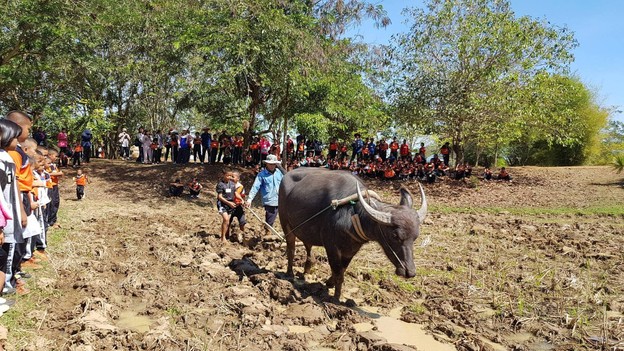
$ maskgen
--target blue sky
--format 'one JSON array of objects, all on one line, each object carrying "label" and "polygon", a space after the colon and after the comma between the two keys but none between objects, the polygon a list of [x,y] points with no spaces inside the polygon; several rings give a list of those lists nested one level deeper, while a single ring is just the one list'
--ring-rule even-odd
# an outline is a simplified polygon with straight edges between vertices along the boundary
[{"label": "blue sky", "polygon": [[[574,51],[575,60],[571,66],[572,72],[581,78],[584,83],[597,93],[597,102],[604,107],[617,106],[619,110],[624,111],[624,22],[621,18],[624,14],[624,0],[511,0],[512,7],[517,16],[529,16],[548,20],[553,25],[566,27],[574,32],[579,45]],[[404,22],[405,18],[401,12],[407,6],[422,7],[422,1],[380,0],[375,3],[383,5],[393,23],[385,28],[376,29],[371,22],[366,22],[349,33],[363,36],[363,41],[374,44],[387,44],[392,34],[407,31],[407,26]],[[624,122],[624,113],[615,113],[612,118]]]}]

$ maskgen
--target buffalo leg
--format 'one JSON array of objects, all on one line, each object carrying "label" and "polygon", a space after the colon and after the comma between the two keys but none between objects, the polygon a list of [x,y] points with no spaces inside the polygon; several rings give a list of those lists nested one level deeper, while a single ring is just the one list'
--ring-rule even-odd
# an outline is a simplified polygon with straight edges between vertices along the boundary
[{"label": "buffalo leg", "polygon": [[344,280],[344,274],[351,261],[353,257],[353,256],[349,257],[342,257],[341,269],[339,273],[340,274],[336,276],[336,282],[334,298],[337,301],[339,301],[341,294],[342,287]]},{"label": "buffalo leg", "polygon": [[332,271],[332,275],[327,282],[327,287],[329,288],[333,286],[335,287],[334,300],[339,301],[341,294],[342,287],[344,280],[344,274],[347,268],[351,261],[353,256],[349,257],[341,257],[339,253],[329,254],[328,252],[328,260]]},{"label": "buffalo leg", "polygon": [[306,259],[304,269],[304,274],[309,274],[313,265],[314,262],[313,261],[312,252],[311,254],[312,245],[306,244],[305,243],[306,255]]},{"label": "buffalo leg", "polygon": [[295,244],[296,238],[294,234],[293,233],[289,233],[286,237],[287,247],[287,262],[288,260],[287,268],[287,272],[286,272],[288,276],[294,276],[293,271],[293,266],[295,250]]}]

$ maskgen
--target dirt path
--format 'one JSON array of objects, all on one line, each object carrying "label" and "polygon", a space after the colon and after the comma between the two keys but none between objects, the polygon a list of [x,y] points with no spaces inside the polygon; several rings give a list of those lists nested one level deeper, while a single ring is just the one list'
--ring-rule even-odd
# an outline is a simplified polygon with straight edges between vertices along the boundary
[{"label": "dirt path", "polygon": [[[481,182],[476,186],[449,181],[425,188],[432,208],[415,249],[417,276],[410,280],[399,279],[376,243],[366,245],[350,265],[345,281],[345,304],[327,303],[329,294],[323,283],[330,273],[323,250],[315,250],[318,263],[307,280],[285,278],[286,259],[283,246],[253,239],[261,234],[261,225],[250,216],[246,244],[230,243],[223,245],[218,240],[220,220],[214,208],[214,185],[221,168],[192,165],[177,168],[171,165],[144,166],[118,161],[96,160],[85,168],[92,179],[83,201],[75,201],[70,180],[62,182],[61,228],[52,231],[49,253],[52,260],[27,283],[34,292],[18,299],[16,307],[0,319],[9,330],[7,350],[237,350],[407,350],[593,350],[602,347],[624,351],[624,253],[624,193],[620,178],[605,167],[512,169],[513,183]],[[198,175],[207,189],[198,200],[165,197],[168,183],[176,177],[188,179]],[[370,182],[370,186],[389,201],[398,202],[398,183]],[[296,270],[302,271],[304,250],[297,250]],[[245,172],[241,180],[248,190],[254,175]],[[414,191],[416,183],[407,184]]]}]

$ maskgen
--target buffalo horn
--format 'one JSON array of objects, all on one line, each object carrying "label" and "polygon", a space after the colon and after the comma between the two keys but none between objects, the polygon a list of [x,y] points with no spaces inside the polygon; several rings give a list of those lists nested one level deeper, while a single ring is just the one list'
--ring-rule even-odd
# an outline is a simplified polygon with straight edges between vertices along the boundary
[{"label": "buffalo horn", "polygon": [[421,195],[422,202],[421,203],[421,207],[417,212],[421,225],[423,223],[425,218],[426,218],[427,212],[427,203],[425,193],[423,188],[421,184],[419,182],[419,184]]},{"label": "buffalo horn", "polygon": [[383,224],[387,224],[387,225],[391,224],[391,220],[392,214],[384,212],[374,209],[365,201],[363,196],[358,182],[356,182],[357,193],[358,195],[359,201],[362,205],[366,213],[367,213],[376,221]]}]

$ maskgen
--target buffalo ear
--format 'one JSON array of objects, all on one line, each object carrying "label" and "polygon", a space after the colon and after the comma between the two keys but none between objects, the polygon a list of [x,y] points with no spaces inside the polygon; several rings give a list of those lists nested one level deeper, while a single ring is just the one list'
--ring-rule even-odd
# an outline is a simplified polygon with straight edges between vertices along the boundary
[{"label": "buffalo ear", "polygon": [[401,199],[399,204],[403,206],[407,206],[408,208],[412,208],[413,204],[412,196],[410,192],[407,188],[401,186],[400,191],[401,195]]}]

